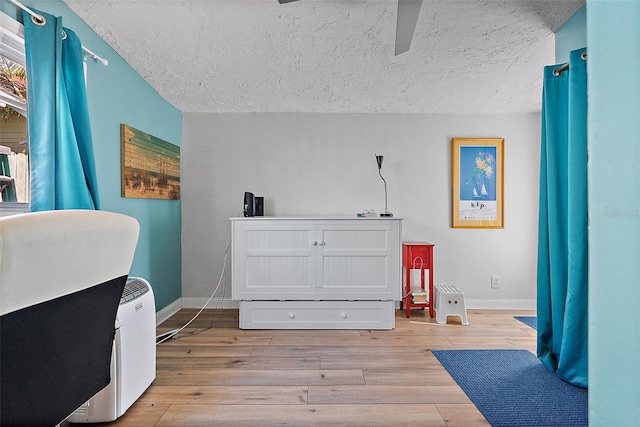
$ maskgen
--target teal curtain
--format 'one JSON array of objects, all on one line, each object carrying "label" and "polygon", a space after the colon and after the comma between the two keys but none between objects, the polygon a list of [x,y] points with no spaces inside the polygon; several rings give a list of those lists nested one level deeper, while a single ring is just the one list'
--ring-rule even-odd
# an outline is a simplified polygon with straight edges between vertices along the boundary
[{"label": "teal curtain", "polygon": [[541,361],[561,378],[575,385],[586,388],[588,384],[587,328],[588,308],[587,173],[587,66],[581,49],[570,53],[569,68],[558,75],[554,72],[559,66],[545,66],[543,91],[541,151],[537,284],[537,353]]},{"label": "teal curtain", "polygon": [[62,19],[37,11],[46,21],[40,24],[25,12],[23,16],[25,31],[25,46],[28,92],[28,122],[31,187],[31,211],[70,209],[99,209],[99,199],[84,77],[82,44],[74,32],[62,26]]}]

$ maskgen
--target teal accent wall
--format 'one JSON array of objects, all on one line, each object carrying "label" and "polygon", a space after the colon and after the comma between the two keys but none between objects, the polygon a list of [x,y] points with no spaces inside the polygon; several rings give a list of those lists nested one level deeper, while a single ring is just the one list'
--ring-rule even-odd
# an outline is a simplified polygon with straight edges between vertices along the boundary
[{"label": "teal accent wall", "polygon": [[588,81],[589,110],[588,114],[589,156],[589,263],[589,376],[589,426],[640,426],[640,323],[639,319],[640,297],[640,186],[638,175],[640,154],[640,1],[625,1],[587,0]]},{"label": "teal accent wall", "polygon": [[586,23],[587,7],[583,6],[556,32],[555,36],[556,58],[556,64],[565,63],[569,61],[569,54],[571,51],[583,48],[587,46],[587,30]]},{"label": "teal accent wall", "polygon": [[[167,102],[132,68],[65,4],[60,0],[33,1],[21,0],[23,4],[63,18],[63,25],[75,31],[85,46],[110,62],[108,67],[88,59],[87,88],[101,204],[101,210],[122,213],[136,218],[140,225],[140,235],[130,275],[146,278],[153,287],[156,303],[156,310],[160,310],[181,297],[181,201],[122,198],[120,186],[120,124],[124,123],[181,147],[182,123],[182,113]],[[2,11],[22,22],[21,13],[13,4],[3,1],[0,5]]]}]

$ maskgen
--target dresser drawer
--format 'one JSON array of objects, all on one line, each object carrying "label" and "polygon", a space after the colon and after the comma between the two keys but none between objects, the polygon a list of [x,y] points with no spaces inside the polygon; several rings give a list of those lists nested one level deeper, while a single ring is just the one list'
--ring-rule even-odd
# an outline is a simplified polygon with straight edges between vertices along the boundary
[{"label": "dresser drawer", "polygon": [[393,329],[395,325],[395,301],[240,301],[240,328],[245,329]]}]

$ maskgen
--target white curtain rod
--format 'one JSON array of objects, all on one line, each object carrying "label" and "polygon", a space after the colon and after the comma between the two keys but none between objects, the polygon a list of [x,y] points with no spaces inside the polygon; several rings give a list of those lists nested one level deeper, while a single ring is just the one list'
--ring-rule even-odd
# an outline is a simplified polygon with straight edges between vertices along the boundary
[{"label": "white curtain rod", "polygon": [[[32,10],[20,3],[16,0],[8,0],[12,3],[30,15],[31,15],[33,20],[38,24],[42,24],[46,21],[44,17],[36,13]],[[105,66],[109,65],[108,64],[108,60],[101,57],[96,54],[90,50],[83,46],[82,47],[83,52],[89,56],[93,59],[101,63]]]}]

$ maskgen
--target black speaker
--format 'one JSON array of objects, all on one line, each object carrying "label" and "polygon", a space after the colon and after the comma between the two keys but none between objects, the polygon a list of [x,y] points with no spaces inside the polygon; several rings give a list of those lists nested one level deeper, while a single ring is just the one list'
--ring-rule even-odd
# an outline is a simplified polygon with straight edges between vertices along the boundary
[{"label": "black speaker", "polygon": [[264,197],[260,196],[256,196],[255,199],[255,216],[264,216]]},{"label": "black speaker", "polygon": [[245,192],[244,195],[244,207],[243,211],[245,217],[253,217],[255,214],[255,198],[253,193],[249,192]]}]

